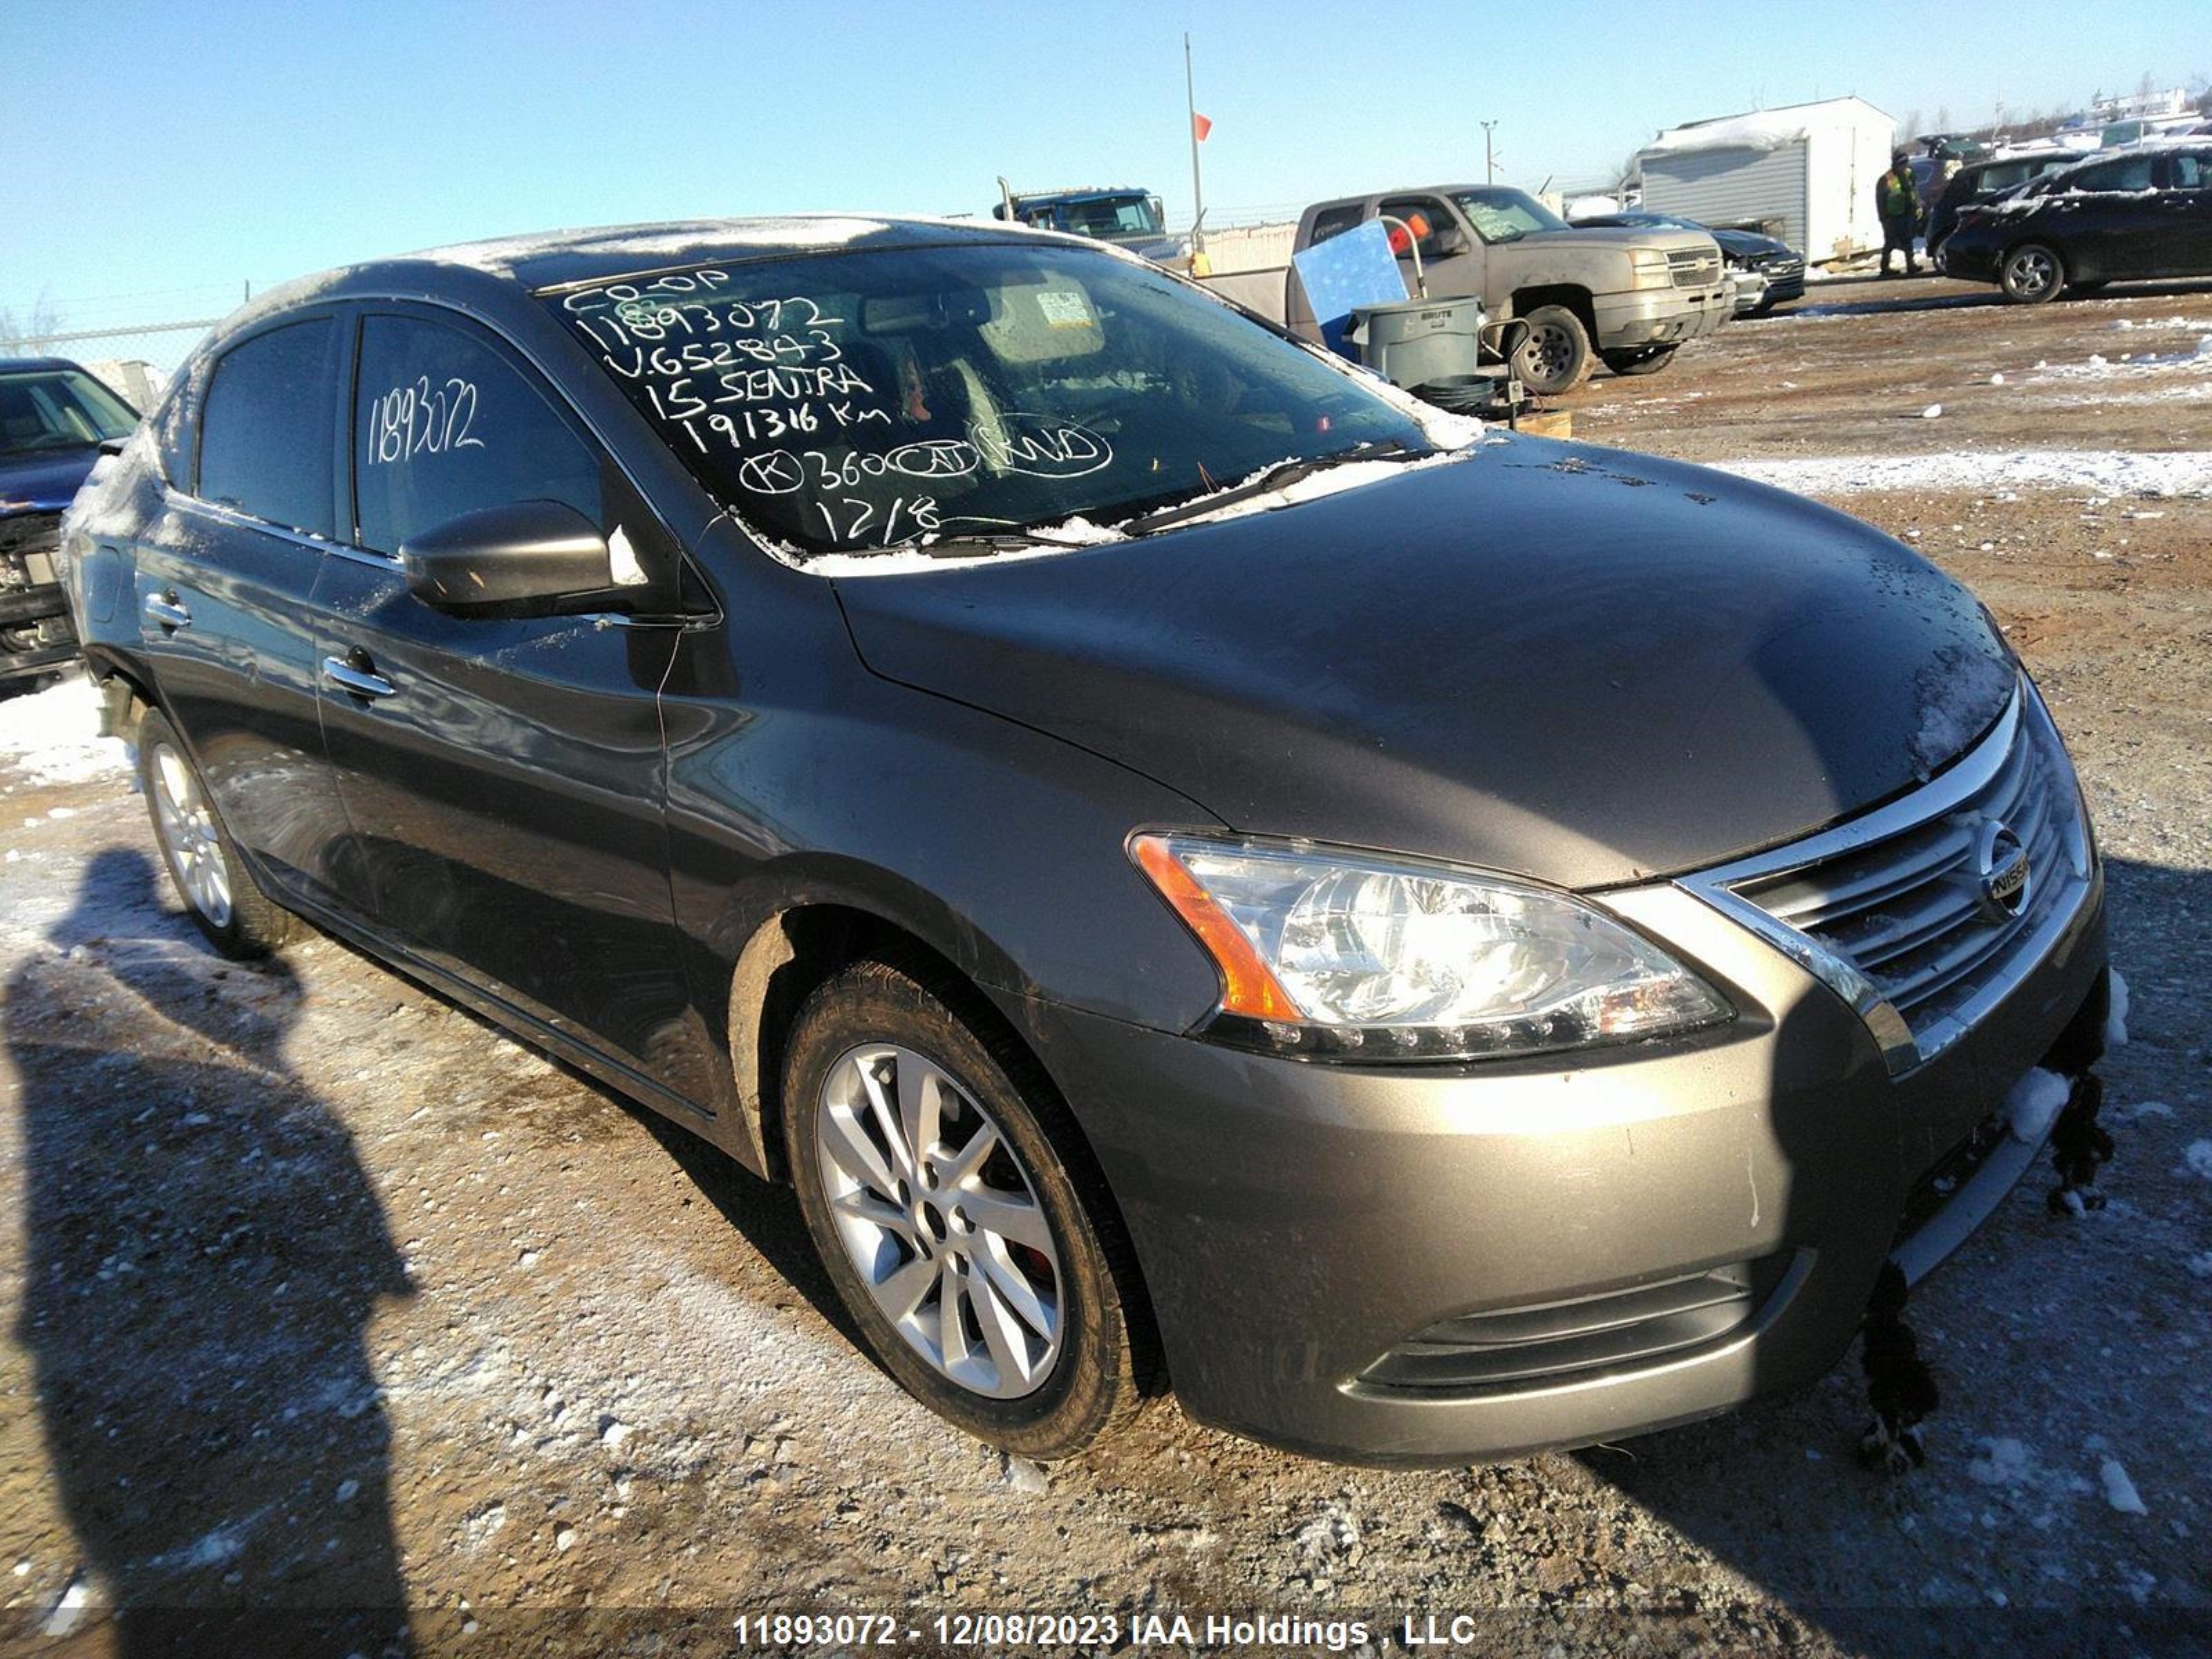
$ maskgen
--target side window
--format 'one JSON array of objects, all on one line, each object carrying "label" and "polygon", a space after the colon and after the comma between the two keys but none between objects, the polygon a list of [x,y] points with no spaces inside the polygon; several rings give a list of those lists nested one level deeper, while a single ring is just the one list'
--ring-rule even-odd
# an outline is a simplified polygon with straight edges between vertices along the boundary
[{"label": "side window", "polygon": [[1364,216],[1364,204],[1355,202],[1323,210],[1316,215],[1312,227],[1311,245],[1318,245],[1357,227]]},{"label": "side window", "polygon": [[333,404],[331,360],[333,320],[325,317],[283,326],[254,337],[228,351],[216,362],[201,416],[197,494],[203,499],[236,508],[268,522],[326,538],[333,535],[331,465]]},{"label": "side window", "polygon": [[[474,332],[414,317],[369,316],[363,323],[356,389],[352,447],[359,544],[390,555],[411,536],[471,511],[535,499],[563,502],[613,536],[604,461],[513,361]],[[629,544],[626,537],[617,545],[617,565]]]},{"label": "side window", "polygon": [[2170,155],[2171,179],[2169,188],[2194,191],[2212,188],[2212,155],[2182,152]]},{"label": "side window", "polygon": [[[1426,233],[1418,235],[1417,243],[1422,258],[1428,262],[1460,250],[1461,238],[1449,210],[1434,197],[1421,196],[1388,199],[1380,204],[1379,214],[1394,216],[1417,228],[1425,224]],[[1402,258],[1407,253],[1405,234],[1394,227],[1389,227],[1393,251]]]},{"label": "side window", "polygon": [[2087,192],[2119,192],[2148,191],[2154,186],[2154,157],[2148,154],[2086,169],[2073,179],[2072,187]]}]

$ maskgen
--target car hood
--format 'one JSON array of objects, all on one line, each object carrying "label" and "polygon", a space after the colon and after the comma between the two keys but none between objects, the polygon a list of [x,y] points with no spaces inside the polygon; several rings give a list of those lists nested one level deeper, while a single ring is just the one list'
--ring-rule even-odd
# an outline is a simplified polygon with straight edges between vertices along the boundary
[{"label": "car hood", "polygon": [[1714,230],[1710,234],[1727,254],[1740,258],[1760,258],[1790,254],[1793,251],[1783,240],[1758,233],[1733,230]]},{"label": "car hood", "polygon": [[1504,249],[1540,250],[1586,249],[1593,246],[1610,246],[1621,249],[1655,248],[1668,252],[1693,249],[1714,239],[1707,234],[1668,228],[1601,226],[1571,226],[1565,229],[1534,231],[1515,240],[1491,245],[1492,254]]},{"label": "car hood", "polygon": [[58,511],[66,507],[89,472],[99,454],[95,446],[36,453],[14,457],[0,457],[0,514],[27,511]]},{"label": "car hood", "polygon": [[[1806,833],[1906,789],[1954,757],[2002,711],[2018,670],[1972,596],[1896,541],[1810,501],[1705,469],[1613,451],[1517,437],[1293,507],[1057,556],[836,582],[860,657],[878,674],[994,712],[1110,757],[1179,791],[1229,828],[1451,859],[1569,886],[1600,886],[1693,868]],[[1020,825],[978,823],[984,833],[1018,835]]]}]

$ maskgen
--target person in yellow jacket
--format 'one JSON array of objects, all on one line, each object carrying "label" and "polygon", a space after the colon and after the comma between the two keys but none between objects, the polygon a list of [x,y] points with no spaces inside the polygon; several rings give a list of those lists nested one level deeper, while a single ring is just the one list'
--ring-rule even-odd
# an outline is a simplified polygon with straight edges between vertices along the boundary
[{"label": "person in yellow jacket", "polygon": [[1885,235],[1880,274],[1886,277],[1891,276],[1890,256],[1893,251],[1902,251],[1905,276],[1917,275],[1914,254],[1914,238],[1923,222],[1923,210],[1907,151],[1900,150],[1893,154],[1892,168],[1881,175],[1875,185],[1877,214]]}]

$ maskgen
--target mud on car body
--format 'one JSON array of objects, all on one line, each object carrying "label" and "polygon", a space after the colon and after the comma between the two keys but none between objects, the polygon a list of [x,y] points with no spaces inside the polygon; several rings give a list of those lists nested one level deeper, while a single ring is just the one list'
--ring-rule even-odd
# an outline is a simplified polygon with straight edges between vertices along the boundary
[{"label": "mud on car body", "polygon": [[134,708],[155,836],[194,916],[225,951],[273,950],[308,916],[796,1188],[826,1270],[872,1357],[953,1423],[1035,1456],[1074,1452],[1170,1385],[1189,1413],[1267,1441],[1358,1461],[1452,1461],[1601,1439],[1698,1417],[1822,1373],[1843,1353],[1886,1261],[1923,1273],[1997,1203],[2040,1137],[1982,1133],[2038,1060],[2101,1017],[2102,880],[2072,767],[2038,694],[1973,597],[1903,545],[1814,503],[1692,466],[1455,425],[1152,266],[1069,238],[978,226],[813,219],[658,227],[479,246],[362,266],[270,295],[215,332],[164,407],[70,521],[72,599],[94,667]]}]

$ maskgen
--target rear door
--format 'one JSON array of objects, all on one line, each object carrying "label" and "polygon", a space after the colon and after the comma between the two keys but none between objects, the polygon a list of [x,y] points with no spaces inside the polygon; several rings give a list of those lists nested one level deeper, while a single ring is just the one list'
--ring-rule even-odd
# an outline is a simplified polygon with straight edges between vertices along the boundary
[{"label": "rear door", "polygon": [[409,538],[467,512],[531,499],[562,501],[600,526],[623,560],[665,577],[678,551],[624,476],[548,382],[495,334],[449,312],[393,305],[359,314],[349,450],[354,501],[348,543],[317,596],[325,629],[316,647],[327,750],[356,836],[343,874],[351,901],[386,934],[428,961],[654,1080],[672,1081],[690,1005],[675,940],[663,817],[665,781],[658,695],[680,625],[612,614],[489,619],[436,611],[410,594],[396,554]]},{"label": "rear door", "polygon": [[179,728],[231,834],[276,877],[319,902],[332,896],[331,857],[347,827],[325,759],[318,720],[317,666],[310,597],[333,545],[339,327],[334,313],[295,314],[236,340],[213,362],[198,410],[196,453],[187,454],[165,506],[135,546],[134,596],[143,652],[158,700]]}]

